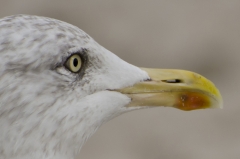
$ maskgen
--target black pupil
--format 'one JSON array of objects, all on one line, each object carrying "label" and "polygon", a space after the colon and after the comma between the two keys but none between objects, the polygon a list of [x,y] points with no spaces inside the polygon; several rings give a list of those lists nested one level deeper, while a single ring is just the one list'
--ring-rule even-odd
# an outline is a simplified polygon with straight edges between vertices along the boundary
[{"label": "black pupil", "polygon": [[78,59],[74,58],[73,63],[73,64],[76,68],[78,64]]}]

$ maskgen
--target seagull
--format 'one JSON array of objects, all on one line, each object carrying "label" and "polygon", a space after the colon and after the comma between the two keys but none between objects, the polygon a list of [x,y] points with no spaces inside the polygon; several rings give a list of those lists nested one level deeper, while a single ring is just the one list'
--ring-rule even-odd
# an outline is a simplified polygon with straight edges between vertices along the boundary
[{"label": "seagull", "polygon": [[115,117],[127,112],[140,109],[161,106],[177,108],[183,110],[193,110],[198,109],[222,107],[222,98],[220,93],[213,83],[204,77],[196,73],[182,70],[160,69],[139,68],[124,61],[100,45],[86,33],[77,27],[62,21],[45,17],[29,15],[14,15],[0,19],[0,133],[0,159],[75,159],[81,148],[88,138],[104,123]]}]

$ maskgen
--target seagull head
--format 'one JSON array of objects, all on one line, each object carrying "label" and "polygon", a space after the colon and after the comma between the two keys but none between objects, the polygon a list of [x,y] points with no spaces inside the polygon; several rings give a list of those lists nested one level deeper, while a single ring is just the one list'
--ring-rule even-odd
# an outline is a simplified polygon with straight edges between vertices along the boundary
[{"label": "seagull head", "polygon": [[3,18],[0,21],[0,124],[1,128],[0,133],[0,158],[16,158],[21,159],[34,158],[38,159],[43,158],[59,159],[74,158],[78,153],[81,147],[88,138],[94,133],[101,124],[121,114],[132,110],[160,106],[174,107],[184,110],[190,110],[217,107],[222,107],[222,99],[220,93],[213,83],[199,74],[187,71],[179,70],[157,69],[140,68],[132,65],[124,61],[100,45],[92,38],[82,30],[70,24],[50,18],[26,15],[16,15]]}]

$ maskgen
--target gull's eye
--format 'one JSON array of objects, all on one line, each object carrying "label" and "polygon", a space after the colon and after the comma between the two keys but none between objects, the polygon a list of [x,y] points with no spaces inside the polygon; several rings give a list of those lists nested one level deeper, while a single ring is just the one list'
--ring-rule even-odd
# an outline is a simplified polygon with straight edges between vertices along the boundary
[{"label": "gull's eye", "polygon": [[66,62],[65,65],[70,71],[75,73],[79,71],[81,69],[82,63],[81,57],[77,54],[73,54],[75,55],[70,56]]}]

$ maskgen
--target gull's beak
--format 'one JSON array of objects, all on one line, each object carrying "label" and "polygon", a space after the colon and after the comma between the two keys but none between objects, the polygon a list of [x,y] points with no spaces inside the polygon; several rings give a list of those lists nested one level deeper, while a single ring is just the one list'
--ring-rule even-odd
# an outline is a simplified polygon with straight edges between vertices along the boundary
[{"label": "gull's beak", "polygon": [[132,86],[121,89],[115,90],[129,96],[132,100],[128,105],[129,107],[138,106],[161,106],[174,107],[183,110],[193,110],[198,109],[222,107],[222,98],[220,93],[213,83],[207,79],[200,75],[192,72],[181,70],[156,69],[140,68],[145,71],[146,71],[151,79],[147,81],[140,82]]}]

